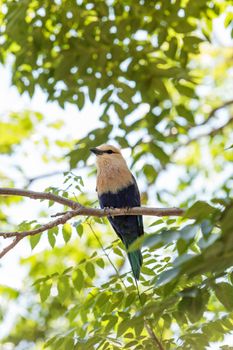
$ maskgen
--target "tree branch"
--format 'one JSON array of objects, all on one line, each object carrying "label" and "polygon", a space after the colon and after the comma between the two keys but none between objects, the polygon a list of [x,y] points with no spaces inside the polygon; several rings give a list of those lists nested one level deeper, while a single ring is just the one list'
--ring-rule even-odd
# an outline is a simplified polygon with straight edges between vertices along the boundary
[{"label": "tree branch", "polygon": [[222,131],[225,127],[232,123],[233,119],[233,116],[231,116],[226,122],[226,123],[221,126],[217,128],[212,129],[210,132],[203,134],[197,136],[187,141],[184,145],[185,146],[186,146],[195,141],[199,139],[200,138],[204,137],[213,136],[217,134]]},{"label": "tree branch", "polygon": [[46,224],[42,225],[39,227],[38,228],[27,231],[22,231],[4,232],[0,232],[0,237],[8,238],[13,237],[19,237],[23,238],[30,235],[31,236],[41,233],[52,228],[60,225],[61,224],[65,224],[68,220],[77,215],[78,215],[78,210],[74,211],[69,211],[65,213],[64,214],[64,215],[53,221],[51,221]]},{"label": "tree branch", "polygon": [[228,101],[227,101],[221,105],[217,107],[212,110],[207,118],[208,119],[206,119],[201,123],[196,126],[201,126],[207,124],[217,111],[218,111],[228,106],[233,104],[233,99]]},{"label": "tree branch", "polygon": [[12,243],[5,247],[0,253],[0,259],[5,255],[12,249],[16,246],[23,237],[17,236],[12,242]]},{"label": "tree branch", "polygon": [[36,177],[28,178],[27,181],[27,187],[31,185],[34,182],[38,180],[59,175],[63,175],[66,170],[62,171],[55,171],[48,173],[43,174],[35,176]]},{"label": "tree branch", "polygon": [[211,131],[204,134],[201,134],[195,137],[191,138],[184,143],[185,144],[180,144],[176,146],[173,150],[172,154],[175,154],[179,148],[180,149],[181,147],[185,147],[187,146],[193,142],[194,142],[200,139],[201,138],[206,137],[213,136],[219,133],[220,132],[227,126],[233,122],[233,116],[231,116],[223,125],[217,128],[211,130]]},{"label": "tree branch", "polygon": [[47,192],[38,192],[13,188],[0,188],[0,195],[11,196],[18,196],[32,198],[32,199],[49,200],[62,204],[71,208],[74,209],[80,208],[81,206],[79,203],[57,195]]},{"label": "tree branch", "polygon": [[103,217],[110,216],[133,215],[138,215],[157,216],[161,217],[162,216],[181,216],[184,214],[184,210],[177,208],[152,208],[144,207],[124,208],[120,208],[110,209],[112,208],[99,209],[84,207],[80,207],[79,209],[68,211],[63,213],[59,213],[60,217],[53,221],[51,221],[46,224],[42,225],[38,228],[27,231],[0,232],[0,237],[8,238],[13,237],[22,237],[30,236],[41,233],[45,231],[61,224],[65,223],[73,217],[78,216],[88,216]]},{"label": "tree branch", "polygon": [[18,189],[8,188],[0,188],[0,195],[9,195],[28,197],[34,199],[50,200],[64,205],[72,208],[73,210],[63,213],[59,213],[59,215],[67,215],[69,218],[80,215],[87,216],[104,217],[109,216],[132,215],[162,216],[181,216],[185,213],[183,209],[175,208],[151,208],[145,207],[123,208],[107,208],[101,209],[85,207],[79,203],[61,196],[55,195],[51,193],[39,192]]},{"label": "tree branch", "polygon": [[88,208],[83,206],[77,202],[71,200],[51,193],[43,192],[38,192],[18,189],[16,188],[0,188],[0,196],[17,196],[26,197],[34,199],[47,200],[62,204],[69,207],[73,209],[66,212],[56,214],[53,216],[60,216],[55,220],[51,221],[34,229],[26,231],[0,232],[0,237],[7,238],[15,237],[12,243],[5,247],[0,254],[0,259],[9,251],[16,246],[20,240],[27,236],[33,236],[48,230],[54,227],[65,224],[69,220],[74,217],[79,215],[101,217],[108,216],[131,215],[138,215],[161,216],[181,216],[185,213],[183,209],[175,208],[148,208],[144,207],[126,208],[103,208],[105,209]]},{"label": "tree branch", "polygon": [[147,331],[152,340],[156,346],[159,350],[165,350],[162,344],[158,338],[155,334],[152,328],[148,319],[144,318],[144,324]]},{"label": "tree branch", "polygon": [[5,196],[19,196],[26,197],[34,199],[47,200],[55,202],[69,207],[73,209],[69,211],[61,213],[55,214],[54,217],[58,216],[60,217],[32,230],[24,231],[0,232],[0,237],[6,238],[10,238],[15,237],[12,243],[3,249],[0,253],[0,259],[17,244],[22,239],[27,236],[32,236],[38,234],[65,223],[72,218],[76,216],[86,216],[105,217],[109,216],[132,215],[163,216],[181,216],[185,213],[183,209],[175,208],[151,208],[145,207],[123,208],[107,208],[101,209],[85,207],[78,203],[74,201],[51,193],[30,191],[13,188],[0,188],[0,195]]}]

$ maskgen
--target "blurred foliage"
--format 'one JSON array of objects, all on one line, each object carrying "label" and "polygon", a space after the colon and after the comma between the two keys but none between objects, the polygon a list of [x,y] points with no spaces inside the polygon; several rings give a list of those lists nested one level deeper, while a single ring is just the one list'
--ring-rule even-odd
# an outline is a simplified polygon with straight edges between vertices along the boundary
[{"label": "blurred foliage", "polygon": [[27,138],[34,130],[34,125],[38,125],[37,124],[39,120],[40,122],[43,117],[40,113],[32,113],[26,110],[23,114],[17,113],[11,113],[10,115],[1,118],[0,127],[1,131],[0,146],[0,153],[10,153],[13,151],[13,147],[21,143],[23,139]]},{"label": "blurred foliage", "polygon": [[[215,37],[216,26],[224,22],[223,34],[232,32],[232,10],[230,1],[179,0],[175,1],[89,1],[75,0],[14,1],[6,0],[1,3],[0,23],[2,28],[0,60],[4,64],[10,59],[12,70],[12,82],[20,92],[33,96],[37,85],[45,91],[50,101],[57,101],[62,108],[67,103],[75,104],[80,110],[87,103],[96,101],[100,106],[100,126],[78,140],[68,140],[61,135],[67,121],[49,123],[39,114],[30,112],[10,114],[2,119],[0,125],[0,147],[2,158],[9,157],[14,165],[21,148],[26,155],[40,148],[44,162],[69,162],[71,169],[88,163],[90,147],[109,141],[132,149],[130,164],[140,182],[144,202],[169,206],[173,205],[189,208],[184,218],[165,218],[152,221],[144,219],[147,234],[138,240],[131,249],[142,246],[144,262],[139,286],[141,297],[140,303],[131,273],[125,266],[125,253],[119,240],[112,242],[107,221],[94,219],[78,220],[29,239],[32,249],[45,246],[50,248],[20,261],[30,269],[23,289],[19,291],[4,285],[0,286],[0,318],[5,322],[9,304],[23,306],[23,312],[18,314],[3,342],[7,349],[153,349],[154,345],[144,328],[144,317],[149,320],[154,331],[166,349],[204,350],[212,343],[223,340],[225,335],[233,331],[233,258],[232,147],[232,109],[233,91],[232,66],[233,56],[232,47],[218,43]],[[82,179],[75,171],[65,173],[64,183],[58,188],[51,183],[48,191],[75,199],[84,205],[95,205],[90,195],[84,191]],[[16,182],[14,174],[5,174],[6,166],[0,173],[1,184],[13,186]],[[36,227],[38,221],[21,222],[19,230]],[[16,205],[15,201],[0,201],[2,209],[7,205]],[[13,226],[14,221],[1,214],[8,226]],[[48,133],[40,132],[48,127]],[[64,161],[64,152],[69,153]]]}]

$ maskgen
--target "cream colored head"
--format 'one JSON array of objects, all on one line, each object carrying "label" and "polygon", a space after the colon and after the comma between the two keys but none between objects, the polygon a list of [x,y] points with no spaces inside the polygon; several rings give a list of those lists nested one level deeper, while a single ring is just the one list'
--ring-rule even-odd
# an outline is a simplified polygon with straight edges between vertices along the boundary
[{"label": "cream colored head", "polygon": [[133,180],[132,176],[122,155],[120,150],[118,148],[111,145],[104,144],[90,150],[97,156],[96,162],[97,168],[97,192],[116,192],[120,189],[129,185]]},{"label": "cream colored head", "polygon": [[96,162],[97,168],[97,170],[101,170],[102,167],[110,166],[111,167],[115,166],[120,167],[127,167],[127,165],[121,153],[120,149],[111,145],[105,144],[104,144],[90,150],[97,156]]}]

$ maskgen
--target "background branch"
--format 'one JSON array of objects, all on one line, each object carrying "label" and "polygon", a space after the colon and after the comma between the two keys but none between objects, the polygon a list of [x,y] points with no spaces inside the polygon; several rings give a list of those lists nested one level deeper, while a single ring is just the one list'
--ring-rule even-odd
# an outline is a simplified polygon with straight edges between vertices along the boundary
[{"label": "background branch", "polygon": [[228,100],[230,101],[227,101],[221,105],[213,109],[212,110],[207,118],[208,119],[206,119],[201,123],[197,125],[200,126],[207,124],[217,111],[218,111],[228,106],[233,104],[233,100]]},{"label": "background branch", "polygon": [[203,134],[198,135],[195,137],[191,138],[186,142],[182,144],[177,145],[173,150],[172,154],[176,153],[181,147],[185,147],[194,142],[200,139],[201,138],[212,136],[213,136],[221,132],[226,126],[230,125],[233,121],[233,116],[231,116],[224,124],[217,128],[212,129],[211,131]]},{"label": "background branch", "polygon": [[55,171],[48,173],[43,174],[35,176],[36,177],[28,178],[27,181],[27,186],[29,186],[34,182],[38,180],[59,175],[63,175],[66,170],[62,171]]}]

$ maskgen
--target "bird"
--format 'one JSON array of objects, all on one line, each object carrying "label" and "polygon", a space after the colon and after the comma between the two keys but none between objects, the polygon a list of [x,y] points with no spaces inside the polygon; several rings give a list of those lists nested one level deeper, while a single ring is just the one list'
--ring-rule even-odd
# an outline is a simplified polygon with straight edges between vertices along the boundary
[{"label": "bird", "polygon": [[[120,149],[114,146],[106,144],[103,144],[95,148],[91,148],[90,151],[96,155],[97,179],[96,190],[98,195],[99,203],[101,208],[124,208],[137,207],[141,205],[139,190],[135,179],[128,167],[126,162],[121,153]],[[140,236],[144,234],[143,220],[141,215],[132,216],[122,215],[123,216],[108,217],[109,222],[124,245],[128,249],[131,244]],[[139,280],[141,267],[143,260],[141,251],[139,249],[127,253],[132,270],[133,275],[136,280]]]}]

